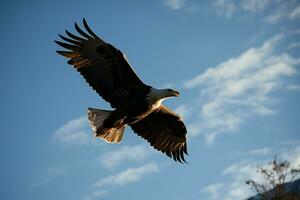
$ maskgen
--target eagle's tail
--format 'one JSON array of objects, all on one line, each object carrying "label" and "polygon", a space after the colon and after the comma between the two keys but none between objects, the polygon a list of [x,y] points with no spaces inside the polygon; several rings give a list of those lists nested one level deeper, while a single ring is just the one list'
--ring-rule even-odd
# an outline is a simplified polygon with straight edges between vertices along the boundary
[{"label": "eagle's tail", "polygon": [[96,109],[94,108],[88,108],[88,118],[93,131],[95,137],[99,137],[109,143],[118,143],[121,141],[125,127],[126,126],[108,128],[104,127],[103,124],[104,120],[108,118],[112,112],[112,111]]}]

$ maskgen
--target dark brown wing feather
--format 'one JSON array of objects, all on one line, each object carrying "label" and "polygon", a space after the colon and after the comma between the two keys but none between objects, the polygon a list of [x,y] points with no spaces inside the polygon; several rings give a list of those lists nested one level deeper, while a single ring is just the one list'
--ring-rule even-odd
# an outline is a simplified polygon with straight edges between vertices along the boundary
[{"label": "dark brown wing feather", "polygon": [[140,87],[144,85],[129,64],[124,54],[113,46],[105,42],[96,35],[88,26],[84,18],[83,20],[83,24],[87,32],[84,32],[75,22],[75,29],[80,35],[79,37],[66,30],[67,37],[60,35],[59,36],[65,42],[55,41],[56,43],[69,51],[58,51],[56,52],[70,59],[68,63],[74,66],[81,74],[92,88],[115,108],[118,107],[124,103],[130,92],[129,88]]},{"label": "dark brown wing feather", "polygon": [[176,161],[182,162],[183,160],[185,163],[184,154],[187,154],[186,133],[187,133],[186,128],[183,122],[179,116],[174,112],[169,109],[165,106],[161,105],[158,111],[152,113],[143,119],[131,125],[131,127],[135,133],[147,140],[154,148],[166,154],[171,157]]}]

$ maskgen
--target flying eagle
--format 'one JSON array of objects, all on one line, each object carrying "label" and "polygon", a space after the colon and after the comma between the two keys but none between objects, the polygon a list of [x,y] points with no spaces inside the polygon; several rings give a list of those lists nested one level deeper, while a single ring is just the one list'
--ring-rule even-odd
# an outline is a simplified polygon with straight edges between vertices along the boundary
[{"label": "flying eagle", "polygon": [[116,109],[112,111],[92,108],[88,108],[88,117],[95,137],[99,137],[109,143],[120,143],[126,125],[130,126],[134,132],[146,140],[156,149],[164,153],[175,160],[180,162],[185,161],[184,156],[187,152],[186,136],[187,130],[180,116],[162,104],[162,101],[170,97],[175,97],[179,96],[179,92],[171,89],[157,89],[145,84],[137,75],[131,67],[126,57],[121,51],[97,36],[89,27],[85,19],[83,19],[83,24],[87,32],[84,32],[75,22],[75,28],[81,36],[77,36],[66,30],[65,32],[68,37],[57,34],[65,42],[55,41],[58,45],[70,51],[57,51],[57,53],[70,59],[67,64],[73,65],[78,72],[83,76],[88,84],[105,100],[110,103],[111,107]]}]

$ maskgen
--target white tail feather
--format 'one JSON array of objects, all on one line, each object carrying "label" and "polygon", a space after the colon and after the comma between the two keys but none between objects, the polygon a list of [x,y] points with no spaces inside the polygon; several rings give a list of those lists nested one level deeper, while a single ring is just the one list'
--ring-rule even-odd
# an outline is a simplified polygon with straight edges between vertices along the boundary
[{"label": "white tail feather", "polygon": [[112,111],[96,109],[94,108],[88,108],[88,118],[94,134],[94,137],[99,137],[109,143],[118,143],[121,141],[125,126],[119,127],[106,128],[102,126],[104,121],[109,117],[112,112]]},{"label": "white tail feather", "polygon": [[96,132],[102,125],[104,121],[111,113],[111,111],[105,110],[96,109],[92,108],[88,108],[88,118],[90,122],[93,131],[96,135]]}]

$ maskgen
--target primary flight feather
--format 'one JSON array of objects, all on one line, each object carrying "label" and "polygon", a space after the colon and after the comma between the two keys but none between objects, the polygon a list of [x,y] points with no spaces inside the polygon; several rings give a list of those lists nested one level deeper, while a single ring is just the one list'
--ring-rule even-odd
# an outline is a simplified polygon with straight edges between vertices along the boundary
[{"label": "primary flight feather", "polygon": [[110,143],[120,143],[126,125],[130,126],[134,132],[146,140],[156,149],[164,153],[175,160],[180,162],[185,161],[184,154],[187,154],[186,133],[186,128],[180,116],[162,104],[166,98],[179,96],[179,92],[171,89],[157,89],[143,83],[131,67],[128,62],[125,55],[119,50],[110,44],[98,37],[89,27],[85,19],[83,19],[83,23],[86,33],[75,23],[75,29],[81,36],[75,35],[66,30],[67,37],[60,35],[58,36],[65,42],[55,41],[58,45],[68,50],[56,52],[70,59],[67,63],[73,65],[76,69],[85,79],[88,84],[105,100],[110,103],[111,107],[116,109],[112,111],[88,108],[88,118],[95,136],[100,138]]}]

